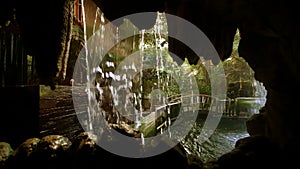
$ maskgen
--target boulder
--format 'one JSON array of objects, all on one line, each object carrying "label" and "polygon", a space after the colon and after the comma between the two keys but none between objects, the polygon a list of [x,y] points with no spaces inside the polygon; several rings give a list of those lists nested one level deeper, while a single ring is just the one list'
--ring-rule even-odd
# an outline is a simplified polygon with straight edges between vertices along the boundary
[{"label": "boulder", "polygon": [[4,166],[8,159],[12,154],[13,150],[9,143],[4,142],[0,142],[0,168]]}]

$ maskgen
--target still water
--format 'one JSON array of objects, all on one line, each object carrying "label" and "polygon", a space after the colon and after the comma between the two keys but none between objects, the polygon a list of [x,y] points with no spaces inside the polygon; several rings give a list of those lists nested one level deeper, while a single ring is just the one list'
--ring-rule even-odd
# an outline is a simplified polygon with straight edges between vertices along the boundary
[{"label": "still water", "polygon": [[246,130],[246,119],[242,118],[233,118],[223,117],[220,122],[214,133],[210,136],[208,140],[202,143],[199,140],[200,133],[202,128],[204,124],[205,118],[198,118],[196,123],[193,126],[191,130],[187,136],[181,142],[186,151],[191,154],[197,155],[201,160],[206,161],[210,159],[216,159],[222,155],[230,151],[234,148],[235,144],[238,139],[243,138],[249,136]]}]

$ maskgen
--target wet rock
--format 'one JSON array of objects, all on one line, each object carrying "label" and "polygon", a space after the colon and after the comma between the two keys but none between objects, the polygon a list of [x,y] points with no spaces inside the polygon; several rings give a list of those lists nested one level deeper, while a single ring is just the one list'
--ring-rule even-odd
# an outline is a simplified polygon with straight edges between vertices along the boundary
[{"label": "wet rock", "polygon": [[253,151],[257,152],[264,151],[271,151],[275,148],[267,137],[263,136],[248,136],[250,137],[246,137],[238,140],[237,141],[234,147],[244,151]]},{"label": "wet rock", "polygon": [[220,168],[217,160],[213,159],[212,159],[208,160],[208,161],[204,163],[202,168],[205,169],[219,169]]},{"label": "wet rock", "polygon": [[0,168],[2,168],[5,164],[6,162],[12,154],[13,150],[9,143],[4,142],[0,142]]},{"label": "wet rock", "polygon": [[[176,146],[165,152],[161,154],[151,157],[140,160],[141,164],[147,164],[146,168],[171,168],[190,169],[201,169],[202,167],[203,162],[197,157],[193,155],[187,154],[186,150],[184,148],[181,144],[177,144]],[[165,142],[161,142],[158,144],[166,144]]]},{"label": "wet rock", "polygon": [[140,138],[140,132],[131,126],[127,124],[123,121],[122,121],[118,124],[110,124],[111,127],[120,133],[126,136],[138,138]]},{"label": "wet rock", "polygon": [[[121,162],[122,157],[119,156],[111,153],[107,151],[100,147],[97,143],[104,140],[98,136],[90,132],[80,132],[75,138],[72,143],[72,145],[70,148],[70,156],[72,161],[71,165],[72,169],[93,168],[100,168],[104,166],[110,168],[116,168],[114,167],[120,168],[125,167],[123,166],[127,164],[125,161]],[[105,141],[110,142],[108,141],[113,141],[111,140],[105,137]]]},{"label": "wet rock", "polygon": [[99,163],[101,160],[100,149],[98,145],[97,144],[98,137],[95,135],[89,132],[82,132],[76,136],[72,143],[72,145],[70,148],[70,156],[73,162],[72,163],[72,168],[87,168],[92,167],[96,164],[94,163]]},{"label": "wet rock", "polygon": [[[123,168],[129,165],[131,169],[136,169],[141,168],[145,169],[162,168],[169,168],[192,169],[200,169],[202,165],[202,161],[198,158],[192,155],[188,155],[183,147],[179,144],[167,151],[163,153],[159,154],[155,156],[144,158],[130,158],[117,155],[104,149],[97,144],[102,141],[107,141],[107,145],[112,141],[116,141],[115,139],[109,140],[103,136],[101,139],[97,136],[91,133],[87,132],[82,132],[74,139],[71,146],[70,151],[72,162],[72,168],[95,168],[105,166],[105,168]],[[167,143],[162,141],[155,146],[167,146]],[[119,143],[122,145],[122,142]],[[122,146],[119,147],[122,148]]]},{"label": "wet rock", "polygon": [[16,158],[20,159],[23,158],[30,158],[31,154],[36,152],[37,150],[38,142],[39,144],[40,140],[39,138],[30,138],[28,139],[19,145],[15,151],[13,153],[13,157]]},{"label": "wet rock", "polygon": [[69,148],[72,144],[70,140],[66,137],[59,135],[50,135],[43,137],[40,141],[38,145],[38,152],[47,154],[47,157],[52,158],[54,158],[61,155],[61,153],[63,154],[68,151]]},{"label": "wet rock", "polygon": [[73,141],[71,148],[70,148],[72,153],[80,154],[84,155],[93,154],[97,148],[97,144],[96,144],[98,139],[97,135],[94,134],[90,132],[82,132],[78,134]]},{"label": "wet rock", "polygon": [[29,138],[18,146],[13,152],[7,163],[7,167],[10,168],[27,168],[31,166],[33,164],[37,162],[32,158],[32,154],[36,153],[38,144],[40,141],[40,139],[38,138]]},{"label": "wet rock", "polygon": [[253,115],[246,121],[247,131],[249,134],[250,135],[260,135],[265,136],[266,134],[266,118],[264,113],[258,113],[260,114],[255,114]]},{"label": "wet rock", "polygon": [[187,154],[186,156],[189,169],[199,169],[203,167],[203,163],[200,158],[196,155],[192,154]]},{"label": "wet rock", "polygon": [[41,138],[41,139],[37,146],[37,152],[32,154],[32,158],[35,162],[39,161],[39,163],[34,163],[35,167],[40,167],[52,169],[57,168],[62,168],[69,167],[69,159],[70,161],[69,154],[68,155],[70,146],[71,148],[72,143],[68,138],[60,135],[48,135]]},{"label": "wet rock", "polygon": [[237,149],[232,150],[232,151],[221,156],[218,160],[219,165],[221,169],[225,169],[229,168],[236,169],[246,168],[249,166],[247,165],[249,161],[247,161],[247,157],[246,156],[243,152],[238,149]]},{"label": "wet rock", "polygon": [[220,166],[220,168],[227,168],[234,169],[243,168],[247,169],[258,168],[275,168],[281,166],[281,163],[279,159],[280,155],[279,149],[273,145],[267,137],[261,136],[252,136],[244,138],[243,138],[237,141],[235,147],[232,151],[221,156],[218,160],[218,162]]}]

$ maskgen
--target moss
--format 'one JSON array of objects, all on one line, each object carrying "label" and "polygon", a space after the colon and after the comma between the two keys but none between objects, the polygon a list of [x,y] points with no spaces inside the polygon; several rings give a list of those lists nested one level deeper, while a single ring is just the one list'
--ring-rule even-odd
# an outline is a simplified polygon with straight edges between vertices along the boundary
[{"label": "moss", "polygon": [[4,165],[5,161],[12,155],[13,151],[13,150],[9,143],[4,142],[0,142],[0,166]]}]

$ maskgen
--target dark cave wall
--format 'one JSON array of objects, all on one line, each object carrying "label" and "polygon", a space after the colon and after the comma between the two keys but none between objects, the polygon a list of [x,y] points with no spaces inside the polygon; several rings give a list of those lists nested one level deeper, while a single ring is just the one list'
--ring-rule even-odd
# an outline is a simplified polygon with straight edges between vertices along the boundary
[{"label": "dark cave wall", "polygon": [[30,1],[19,1],[16,3],[17,19],[20,25],[21,33],[23,35],[25,47],[28,54],[32,55],[37,57],[37,70],[40,82],[44,83],[51,84],[58,70],[56,66],[58,56],[60,52],[59,49],[60,37],[59,33],[62,25],[62,10],[63,4],[61,0],[54,3],[49,2],[42,5],[37,5],[35,1],[28,0]]},{"label": "dark cave wall", "polygon": [[68,52],[65,48],[68,48],[68,43],[70,43],[70,24],[72,24],[72,9],[70,5],[74,0],[58,0],[54,2],[48,1],[41,3],[37,3],[37,1],[31,0],[14,0],[12,1],[6,0],[1,2],[0,6],[1,16],[0,25],[4,25],[7,20],[11,20],[12,18],[13,9],[16,9],[16,17],[19,25],[26,53],[36,57],[37,64],[36,66],[38,79],[41,84],[50,85],[53,89],[56,82],[56,76],[59,71],[60,63],[64,61],[64,56],[67,56]]},{"label": "dark cave wall", "polygon": [[291,155],[297,153],[299,149],[297,134],[297,117],[296,119],[298,99],[293,98],[293,94],[298,94],[299,90],[297,86],[299,86],[299,76],[297,75],[300,71],[299,66],[299,59],[297,59],[297,49],[299,49],[299,33],[295,30],[299,29],[299,23],[294,21],[298,19],[296,17],[296,9],[293,3],[288,1],[282,2],[257,2],[249,6],[248,14],[246,15],[245,20],[240,22],[241,38],[239,49],[240,56],[244,57],[255,72],[256,78],[264,83],[268,91],[266,107],[266,134],[271,140],[279,145],[283,149],[284,153],[281,155],[290,160],[296,158]]},{"label": "dark cave wall", "polygon": [[[275,143],[280,146],[285,153],[281,155],[288,159],[297,158],[290,155],[299,151],[299,140],[297,137],[297,110],[300,79],[298,75],[300,59],[298,57],[299,42],[300,34],[299,30],[300,26],[297,17],[298,10],[293,1],[287,1],[255,0],[251,1],[233,0],[168,0],[143,3],[140,1],[131,0],[123,1],[99,0],[93,0],[101,9],[109,20],[113,20],[122,16],[139,12],[154,12],[159,10],[185,18],[200,28],[207,36],[211,40],[222,60],[230,56],[232,45],[233,37],[237,28],[240,28],[241,38],[239,50],[240,56],[244,57],[255,72],[256,79],[264,83],[268,91],[268,97],[266,109],[266,130],[265,134]],[[0,25],[4,22],[11,13],[13,7],[15,6],[17,10],[17,15],[25,41],[27,52],[38,57],[38,72],[41,79],[42,83],[52,84],[57,72],[57,62],[62,49],[61,40],[65,35],[63,32],[64,0],[53,1],[38,3],[32,0],[18,0],[12,1],[7,0],[1,1],[0,10]],[[170,41],[170,51],[184,57],[188,49],[180,45],[175,41]],[[198,57],[191,52],[189,58],[193,64],[197,61]],[[145,26],[150,28],[151,24]]]}]

